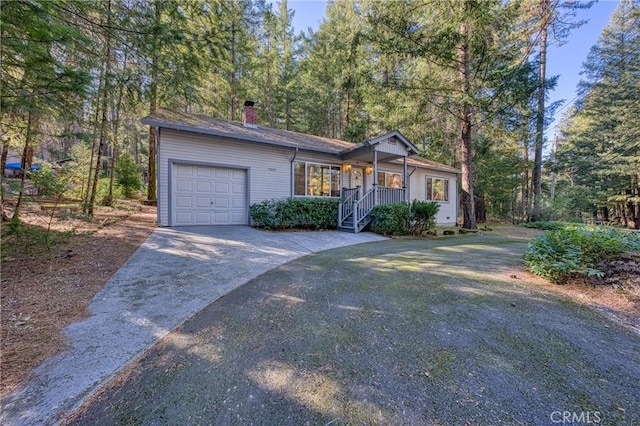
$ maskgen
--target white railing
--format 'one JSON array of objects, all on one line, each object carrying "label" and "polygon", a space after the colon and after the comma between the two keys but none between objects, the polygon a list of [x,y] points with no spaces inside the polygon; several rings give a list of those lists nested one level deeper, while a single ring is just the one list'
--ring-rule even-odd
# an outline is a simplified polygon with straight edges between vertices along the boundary
[{"label": "white railing", "polygon": [[378,195],[377,200],[377,204],[380,205],[395,203],[405,202],[405,188],[395,188],[381,186],[377,187]]},{"label": "white railing", "polygon": [[352,217],[353,227],[356,233],[363,229],[370,220],[369,214],[376,205],[381,205],[395,203],[405,202],[405,189],[377,186],[375,186],[369,190],[359,199],[360,187],[348,189],[343,188],[343,197],[339,205],[338,214],[338,223],[341,227],[351,215]]},{"label": "white railing", "polygon": [[341,227],[343,223],[353,212],[354,203],[358,198],[360,188],[359,186],[355,188],[343,188],[342,194],[342,198],[339,204],[338,215],[338,223]]},{"label": "white railing", "polygon": [[354,228],[357,233],[360,229],[360,225],[367,217],[375,205],[375,187],[368,191],[358,200],[354,202],[353,217]]}]

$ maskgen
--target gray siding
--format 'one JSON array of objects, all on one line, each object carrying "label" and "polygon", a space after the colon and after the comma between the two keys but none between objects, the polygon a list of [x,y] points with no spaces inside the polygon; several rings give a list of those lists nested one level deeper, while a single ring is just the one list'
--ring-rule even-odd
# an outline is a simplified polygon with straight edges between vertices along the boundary
[{"label": "gray siding", "polygon": [[[169,211],[170,163],[188,162],[187,163],[246,169],[248,180],[247,187],[249,204],[269,199],[287,198],[292,195],[291,180],[292,175],[291,162],[295,154],[295,149],[226,139],[167,129],[162,129],[160,133],[158,156],[158,226],[170,226]],[[458,200],[457,195],[457,174],[418,168],[411,176],[409,181],[410,199],[424,200],[426,193],[426,176],[449,178],[450,202],[442,202],[437,220],[438,224],[455,224]],[[300,151],[296,154],[296,161],[306,161],[324,164],[341,165],[341,161],[333,155]],[[379,171],[402,173],[402,165],[379,163]],[[370,188],[375,176],[364,174],[365,189]],[[369,164],[365,162],[351,161],[353,167],[364,167]],[[349,186],[348,174],[343,173],[342,187]],[[397,146],[404,151],[404,146],[398,142]],[[409,165],[409,174],[415,168]]]},{"label": "gray siding", "polygon": [[285,148],[259,145],[251,143],[234,142],[212,137],[206,137],[190,133],[163,129],[161,133],[158,172],[159,180],[158,184],[159,222],[159,226],[169,226],[169,161],[177,162],[182,161],[213,165],[246,168],[250,171],[249,175],[251,180],[248,185],[250,189],[249,198],[250,203],[267,199],[288,197],[290,193],[290,160],[293,156],[295,150]]},{"label": "gray siding", "polygon": [[[409,178],[409,196],[410,200],[418,199],[422,201],[426,200],[426,176],[449,179],[449,202],[439,202],[440,206],[436,221],[438,225],[454,225],[457,220],[457,208],[458,204],[457,189],[457,174],[451,173],[407,166],[408,174],[412,174]],[[402,165],[380,163],[378,167],[378,172],[391,172],[403,174]],[[411,172],[415,169],[415,172]]]},{"label": "gray siding", "polygon": [[412,187],[411,192],[412,199],[414,198],[426,200],[426,176],[449,179],[449,202],[439,202],[440,208],[437,217],[437,224],[442,225],[454,225],[457,220],[458,205],[457,188],[457,174],[418,168],[411,178]]},{"label": "gray siding", "polygon": [[407,150],[405,145],[400,141],[396,138],[390,138],[374,146],[374,150],[376,151],[404,156],[408,155],[407,154]]}]

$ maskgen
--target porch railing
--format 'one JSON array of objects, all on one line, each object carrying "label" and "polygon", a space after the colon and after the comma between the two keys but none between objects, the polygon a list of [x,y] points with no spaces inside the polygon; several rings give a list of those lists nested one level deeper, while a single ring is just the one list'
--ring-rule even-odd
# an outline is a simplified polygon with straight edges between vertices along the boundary
[{"label": "porch railing", "polygon": [[358,185],[356,188],[343,188],[342,194],[342,198],[339,205],[338,214],[338,222],[339,226],[342,226],[344,221],[350,216],[353,212],[354,201],[358,199],[358,196],[360,188]]},{"label": "porch railing", "polygon": [[343,188],[343,196],[340,202],[338,210],[338,226],[352,229],[356,232],[360,232],[371,220],[370,213],[376,205],[405,202],[405,189],[378,186],[374,186],[365,193],[359,199],[360,187],[348,189]]},{"label": "porch railing", "polygon": [[375,205],[375,187],[369,190],[358,200],[354,204],[353,219],[354,229],[357,233],[364,228],[368,224],[369,218],[369,214]]},{"label": "porch railing", "polygon": [[378,204],[381,205],[393,203],[405,202],[405,188],[396,188],[380,186],[377,187],[378,193]]}]

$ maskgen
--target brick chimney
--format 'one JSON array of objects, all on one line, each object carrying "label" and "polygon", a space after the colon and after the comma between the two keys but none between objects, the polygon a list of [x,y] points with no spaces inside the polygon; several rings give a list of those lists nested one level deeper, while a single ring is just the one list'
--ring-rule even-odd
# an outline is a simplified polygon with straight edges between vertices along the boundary
[{"label": "brick chimney", "polygon": [[255,102],[248,100],[244,102],[244,108],[242,116],[244,126],[249,127],[257,127],[257,111],[254,106]]}]

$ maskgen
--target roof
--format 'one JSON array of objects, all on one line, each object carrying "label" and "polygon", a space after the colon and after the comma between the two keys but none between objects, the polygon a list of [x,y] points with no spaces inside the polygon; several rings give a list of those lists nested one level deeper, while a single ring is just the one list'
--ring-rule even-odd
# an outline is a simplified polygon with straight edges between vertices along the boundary
[{"label": "roof", "polygon": [[447,172],[458,174],[462,174],[460,170],[431,160],[426,159],[420,156],[413,156],[407,158],[407,164],[408,166],[424,168]]},{"label": "roof", "polygon": [[353,147],[353,143],[335,139],[327,138],[261,126],[253,127],[244,126],[242,122],[237,122],[213,118],[201,115],[175,112],[164,110],[157,110],[156,112],[142,119],[143,124],[166,128],[235,139],[238,139],[280,146],[296,148],[338,155],[344,150]]},{"label": "roof", "polygon": [[419,154],[419,151],[403,134],[396,130],[378,137],[370,139],[360,143],[353,145],[347,149],[342,152],[343,155],[357,150],[363,147],[372,146],[391,138],[395,138],[403,143],[411,154]]},{"label": "roof", "polygon": [[[410,153],[418,154],[419,150],[405,137],[398,131],[394,131],[379,137],[356,144],[340,140],[261,126],[249,127],[240,122],[219,119],[197,114],[185,113],[159,109],[141,120],[143,124],[176,130],[267,144],[301,149],[335,155],[339,157],[363,147],[375,145],[393,136],[404,143]],[[416,167],[426,168],[460,174],[460,170],[416,156],[407,157],[407,164]]]}]

